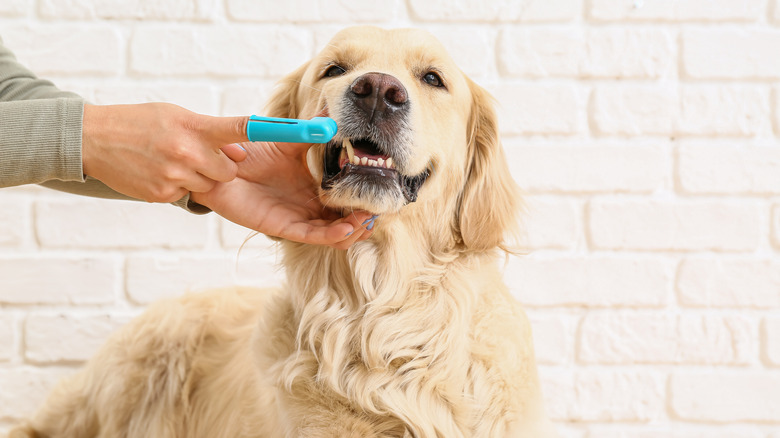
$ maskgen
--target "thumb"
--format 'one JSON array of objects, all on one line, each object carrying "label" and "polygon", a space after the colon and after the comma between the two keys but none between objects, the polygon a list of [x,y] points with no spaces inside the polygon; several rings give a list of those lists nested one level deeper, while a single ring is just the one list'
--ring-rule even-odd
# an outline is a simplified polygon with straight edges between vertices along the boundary
[{"label": "thumb", "polygon": [[201,132],[216,143],[221,147],[227,144],[248,141],[247,132],[248,116],[224,117],[203,116],[200,125]]}]

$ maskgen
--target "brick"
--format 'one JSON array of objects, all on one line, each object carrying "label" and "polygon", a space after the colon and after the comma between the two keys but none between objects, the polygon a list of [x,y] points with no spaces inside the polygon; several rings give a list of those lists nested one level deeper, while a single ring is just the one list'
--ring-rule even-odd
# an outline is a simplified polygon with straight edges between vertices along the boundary
[{"label": "brick", "polygon": [[499,59],[501,71],[511,76],[543,77],[624,78],[657,78],[670,75],[676,65],[676,50],[671,34],[664,30],[632,29],[596,29],[584,31],[580,28],[509,28],[502,31],[499,40]]},{"label": "brick", "polygon": [[21,198],[11,198],[5,199],[0,199],[0,248],[7,247],[18,247],[23,244],[29,232],[30,210],[30,204]]},{"label": "brick", "polygon": [[75,315],[74,314],[32,314],[27,316],[24,326],[25,340],[25,359],[38,364],[47,364],[51,363],[85,361],[91,357],[114,331],[131,319],[130,315]]},{"label": "brick", "polygon": [[759,87],[729,86],[696,85],[681,88],[680,97],[679,117],[675,121],[675,133],[682,135],[733,136],[754,136],[761,133],[771,134],[771,113],[768,90]]},{"label": "brick", "polygon": [[772,210],[772,239],[775,246],[780,247],[780,204],[774,204]]},{"label": "brick", "polygon": [[584,77],[611,78],[654,78],[667,77],[676,72],[676,44],[672,34],[666,30],[625,28],[616,30],[606,29],[598,29],[589,31],[582,68]]},{"label": "brick", "polygon": [[110,201],[68,197],[68,199],[43,201],[37,202],[35,208],[35,224],[39,241],[42,246],[54,248],[144,248],[153,247],[176,248],[194,248],[201,247],[206,243],[209,227],[208,216],[194,215],[174,206],[125,201]]},{"label": "brick", "polygon": [[616,250],[683,251],[713,250],[718,251],[750,251],[756,249],[761,241],[762,215],[760,206],[754,202],[732,202],[700,201],[695,202],[631,200],[593,201],[589,207],[589,227],[591,242],[595,248]]},{"label": "brick", "polygon": [[496,98],[498,103],[497,107],[500,131],[504,134],[552,134],[569,135],[583,132],[586,123],[584,119],[585,109],[585,97],[582,91],[570,85],[528,84],[515,84],[509,83],[499,87],[486,87]]},{"label": "brick", "polygon": [[780,423],[780,375],[773,371],[711,372],[695,371],[697,372],[675,372],[670,379],[670,404],[673,414],[683,420],[689,421],[726,423],[731,422],[757,422]]},{"label": "brick", "polygon": [[584,32],[576,28],[543,27],[539,28],[511,27],[501,31],[498,42],[498,57],[500,71],[508,76],[523,77],[575,77],[581,74],[581,65],[586,44]]},{"label": "brick", "polygon": [[444,0],[411,0],[409,4],[410,14],[414,19],[424,21],[457,22],[461,21],[492,22],[496,21],[507,22],[526,22],[571,21],[580,15],[580,2],[576,0],[523,0],[519,1],[505,0],[490,2],[483,2],[479,0],[466,0],[455,3]]},{"label": "brick", "polygon": [[37,194],[44,193],[52,193],[49,189],[36,185],[24,185],[20,186],[17,186],[2,188],[4,197],[8,196],[8,201],[13,196],[18,195],[31,197]]},{"label": "brick", "polygon": [[763,322],[763,355],[766,362],[776,367],[780,366],[780,317],[767,317]]},{"label": "brick", "polygon": [[246,258],[230,253],[221,258],[211,256],[207,257],[188,257],[171,255],[130,257],[127,261],[126,271],[127,281],[126,285],[128,297],[134,302],[144,304],[161,299],[214,288],[237,285],[245,285],[259,287],[279,287],[282,283],[282,273],[274,267],[274,259]]},{"label": "brick", "polygon": [[495,75],[496,57],[496,40],[495,33],[492,29],[479,26],[466,25],[457,27],[449,26],[427,28],[444,46],[456,65],[460,67],[466,75],[474,79],[478,79]]},{"label": "brick", "polygon": [[585,438],[585,431],[579,428],[574,425],[568,425],[564,423],[558,423],[554,425],[559,438]]},{"label": "brick", "polygon": [[253,85],[239,85],[226,87],[222,93],[222,102],[220,114],[226,116],[246,115],[250,114],[261,115],[267,114],[265,110],[272,92],[273,86],[273,82],[269,81],[253,81]]},{"label": "brick", "polygon": [[100,25],[51,25],[35,26],[29,25],[4,27],[2,37],[6,46],[13,49],[20,62],[40,76],[53,75],[87,75],[114,76],[120,72],[123,62],[123,44],[117,29],[112,27]]},{"label": "brick", "polygon": [[533,193],[594,193],[603,192],[650,193],[662,187],[668,178],[668,166],[665,148],[656,145],[640,144],[628,146],[624,144],[599,144],[577,145],[545,144],[522,146],[507,144],[508,163],[519,185],[526,191]]},{"label": "brick", "polygon": [[0,5],[0,17],[17,17],[24,16],[27,12],[29,3],[25,0],[4,0]]},{"label": "brick", "polygon": [[774,260],[758,259],[727,259],[702,257],[685,259],[680,265],[676,287],[681,305],[697,307],[727,307],[780,308],[780,262]]},{"label": "brick", "polygon": [[180,0],[153,2],[138,0],[132,0],[119,2],[111,0],[40,0],[38,7],[39,14],[44,18],[63,19],[135,19],[158,20],[204,20],[210,18],[216,11],[216,0]]},{"label": "brick", "polygon": [[16,368],[4,369],[0,373],[0,388],[4,388],[0,393],[0,419],[16,419],[29,418],[35,413],[57,382],[62,378],[74,373],[72,369],[50,367],[38,369],[30,367],[20,367]]},{"label": "brick", "polygon": [[582,234],[580,225],[581,221],[581,208],[574,202],[570,200],[536,196],[525,197],[526,215],[521,219],[522,241],[522,247],[530,249],[570,249],[580,243]]},{"label": "brick", "polygon": [[780,29],[719,29],[690,29],[682,33],[682,65],[684,74],[697,79],[780,79],[780,60],[777,56],[777,48],[780,44]]},{"label": "brick", "polygon": [[227,11],[230,18],[237,21],[246,21],[276,23],[292,22],[297,23],[315,23],[330,22],[351,23],[374,22],[391,22],[396,20],[401,12],[401,1],[372,0],[360,2],[316,0],[310,1],[301,0],[295,1],[278,2],[273,0],[227,0]]},{"label": "brick", "polygon": [[774,145],[758,146],[736,145],[731,142],[718,144],[710,140],[705,142],[682,143],[678,150],[678,179],[681,187],[685,192],[695,194],[734,194],[763,195],[780,194],[780,149]]},{"label": "brick", "polygon": [[218,107],[217,103],[218,99],[217,91],[208,85],[187,85],[165,84],[167,85],[133,86],[126,86],[118,85],[95,87],[93,100],[95,104],[103,105],[114,104],[130,104],[150,102],[166,102],[179,105],[187,109],[198,113],[216,115]]},{"label": "brick", "polygon": [[715,316],[672,315],[665,313],[611,312],[586,315],[580,330],[580,346],[577,358],[584,363],[607,364],[679,364],[742,365],[749,364],[758,350],[755,340],[756,329],[748,318],[737,316]]},{"label": "brick", "polygon": [[[776,24],[780,22],[780,0],[774,0],[774,1],[772,5],[772,10],[771,17]],[[780,437],[780,434],[778,434],[778,437]]]},{"label": "brick", "polygon": [[533,330],[533,335],[535,356],[537,363],[544,364],[563,364],[572,362],[575,339],[576,319],[557,315],[552,315],[531,311],[528,314]]},{"label": "brick", "polygon": [[682,135],[735,136],[752,136],[770,131],[770,108],[768,92],[760,87],[700,85],[679,87],[673,84],[665,85],[634,85],[610,84],[597,87],[593,93],[591,117],[593,127],[597,134],[616,135],[635,135],[648,134],[665,135],[678,134]]},{"label": "brick", "polygon": [[679,94],[676,85],[610,85],[597,86],[593,93],[590,114],[593,129],[597,134],[616,135],[637,135],[646,134],[669,135],[674,131],[675,122],[679,113]]},{"label": "brick", "polygon": [[718,22],[723,21],[754,21],[759,19],[764,11],[764,2],[760,0],[746,0],[737,2],[730,0],[638,0],[634,1],[614,0],[593,0],[588,11],[589,17],[596,20],[605,21],[710,21]]},{"label": "brick", "polygon": [[639,307],[658,307],[668,303],[675,266],[666,261],[648,258],[589,257],[575,258],[511,258],[505,273],[505,279],[511,290],[525,306],[567,306],[612,307],[628,306]]},{"label": "brick", "polygon": [[773,111],[773,122],[774,132],[780,136],[780,87],[775,87],[773,93],[772,105]]},{"label": "brick", "polygon": [[310,34],[296,27],[264,27],[246,28],[226,25],[203,28],[180,28],[160,27],[138,28],[130,40],[130,68],[133,73],[152,76],[208,76],[231,77],[243,76],[256,78],[271,77],[278,78],[292,71],[310,58],[312,54]]},{"label": "brick", "polygon": [[116,284],[118,280],[118,262],[109,256],[103,255],[98,257],[76,256],[34,256],[0,256],[0,303],[5,304],[91,304],[112,302],[116,294]]},{"label": "brick", "polygon": [[564,372],[543,374],[541,379],[547,411],[551,418],[558,421],[579,422],[644,422],[658,420],[665,415],[665,378],[654,373],[642,372],[602,371],[587,371],[574,373]]},{"label": "brick", "polygon": [[11,360],[14,356],[16,351],[16,333],[15,322],[13,316],[9,314],[0,314],[0,362]]},{"label": "brick", "polygon": [[690,427],[661,426],[649,427],[643,425],[635,426],[631,428],[624,425],[617,425],[615,426],[597,426],[590,428],[585,438],[703,438],[763,438],[766,436],[758,427],[738,425],[733,426],[729,425],[723,425],[711,426],[707,425]]}]

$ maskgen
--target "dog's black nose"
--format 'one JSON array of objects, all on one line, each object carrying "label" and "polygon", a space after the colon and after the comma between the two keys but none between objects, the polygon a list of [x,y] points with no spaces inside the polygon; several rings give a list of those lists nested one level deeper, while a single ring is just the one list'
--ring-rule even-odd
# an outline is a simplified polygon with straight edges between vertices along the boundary
[{"label": "dog's black nose", "polygon": [[391,115],[399,110],[403,110],[408,107],[408,95],[407,91],[401,82],[396,78],[390,75],[371,72],[373,73],[367,73],[357,78],[351,85],[348,93],[349,97],[359,109],[366,113],[370,121],[378,117],[383,117]]}]

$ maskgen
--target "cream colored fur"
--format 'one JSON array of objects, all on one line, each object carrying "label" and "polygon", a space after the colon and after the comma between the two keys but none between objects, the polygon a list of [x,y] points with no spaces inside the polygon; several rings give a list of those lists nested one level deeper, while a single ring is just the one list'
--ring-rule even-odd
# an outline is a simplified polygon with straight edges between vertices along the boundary
[{"label": "cream colored fur", "polygon": [[[282,291],[240,289],[216,291],[158,303],[113,336],[80,374],[59,384],[32,421],[12,432],[12,437],[302,437],[310,438],[431,437],[556,437],[544,413],[528,320],[503,283],[500,268],[504,239],[517,225],[518,194],[506,166],[490,97],[459,71],[433,37],[421,31],[353,28],[341,32],[322,53],[283,81],[272,100],[269,115],[305,118],[327,113],[338,121],[344,112],[339,98],[350,82],[365,71],[392,74],[408,88],[412,109],[407,133],[410,171],[419,171],[429,164],[433,171],[416,202],[404,206],[381,199],[356,199],[323,190],[320,198],[336,209],[366,208],[381,214],[373,236],[345,251],[281,241],[287,283]],[[429,88],[418,76],[434,65],[445,79],[447,90]],[[333,61],[350,64],[345,76],[322,79],[322,67]],[[316,159],[310,162],[315,177],[320,177]],[[321,157],[322,147],[314,148],[311,156]]]}]

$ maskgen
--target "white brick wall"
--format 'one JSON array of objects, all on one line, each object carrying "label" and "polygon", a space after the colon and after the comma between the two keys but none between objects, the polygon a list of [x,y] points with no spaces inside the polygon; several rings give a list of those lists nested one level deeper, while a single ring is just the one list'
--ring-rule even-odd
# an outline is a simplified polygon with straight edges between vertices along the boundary
[{"label": "white brick wall", "polygon": [[[339,28],[357,23],[426,28],[441,38],[461,67],[496,96],[509,167],[526,192],[525,246],[529,255],[510,259],[505,277],[513,293],[523,301],[534,325],[537,356],[549,411],[566,438],[780,438],[780,0],[391,0],[387,1],[303,0],[280,2],[268,0],[0,0],[0,35],[24,63],[63,88],[78,92],[96,104],[170,101],[202,113],[226,115],[260,113],[275,81],[315,53]],[[168,206],[85,199],[33,187],[0,190],[0,435],[18,418],[30,413],[57,379],[82,363],[112,331],[155,299],[203,288],[231,284],[276,285],[281,280],[272,243],[260,236],[243,245],[250,232],[213,215],[193,216]]]}]

